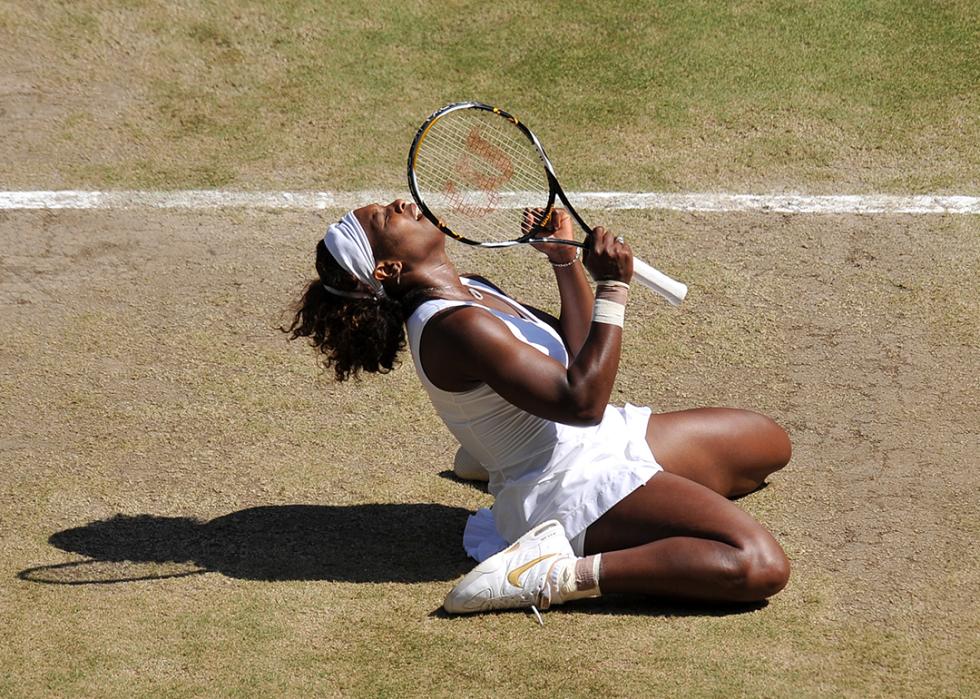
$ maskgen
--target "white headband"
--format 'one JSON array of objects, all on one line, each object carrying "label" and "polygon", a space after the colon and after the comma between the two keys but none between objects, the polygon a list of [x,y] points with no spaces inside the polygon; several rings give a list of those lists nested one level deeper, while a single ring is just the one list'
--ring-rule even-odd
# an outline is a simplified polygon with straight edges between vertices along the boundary
[{"label": "white headband", "polygon": [[380,281],[373,277],[376,262],[365,231],[351,210],[337,222],[329,226],[324,237],[326,248],[342,268],[351,274],[361,282],[372,289],[374,293],[342,291],[323,284],[324,288],[329,292],[341,296],[356,298],[384,297],[385,293]]}]

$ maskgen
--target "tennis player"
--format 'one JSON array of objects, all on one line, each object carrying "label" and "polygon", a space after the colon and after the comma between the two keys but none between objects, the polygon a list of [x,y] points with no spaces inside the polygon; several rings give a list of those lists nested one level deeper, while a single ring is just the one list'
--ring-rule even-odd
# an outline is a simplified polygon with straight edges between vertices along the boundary
[{"label": "tennis player", "polygon": [[[494,505],[469,517],[463,546],[480,563],[453,588],[443,604],[447,612],[462,613],[517,607],[538,609],[610,592],[715,601],[762,601],[784,588],[789,576],[788,560],[773,535],[729,499],[752,491],[790,459],[791,447],[786,432],[767,417],[740,409],[704,408],[654,415],[649,408],[609,405],[620,359],[625,310],[632,272],[632,253],[624,238],[597,227],[592,244],[580,261],[577,248],[556,244],[538,246],[552,266],[562,303],[558,319],[516,301],[483,278],[460,276],[445,251],[446,236],[422,216],[415,205],[398,199],[386,206],[375,204],[352,211],[330,227],[315,249],[318,278],[308,284],[287,333],[310,340],[341,381],[360,371],[387,373],[407,343],[420,379],[441,418],[466,451],[487,469]],[[569,215],[558,210],[550,235],[570,239],[573,233]],[[597,282],[594,293],[585,271]]]}]

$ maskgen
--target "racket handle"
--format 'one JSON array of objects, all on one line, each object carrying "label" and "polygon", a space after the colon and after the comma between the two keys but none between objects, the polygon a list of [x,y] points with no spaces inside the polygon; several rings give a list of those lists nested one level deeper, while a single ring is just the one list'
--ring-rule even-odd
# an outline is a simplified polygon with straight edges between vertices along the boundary
[{"label": "racket handle", "polygon": [[671,305],[678,305],[685,299],[688,289],[686,285],[667,276],[641,260],[634,257],[633,262],[634,279],[665,298]]}]

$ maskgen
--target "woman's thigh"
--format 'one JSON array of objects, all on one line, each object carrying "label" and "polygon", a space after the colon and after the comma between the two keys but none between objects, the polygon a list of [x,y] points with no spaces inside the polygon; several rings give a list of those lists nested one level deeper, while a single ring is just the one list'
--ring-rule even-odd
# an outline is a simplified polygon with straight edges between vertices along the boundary
[{"label": "woman's thigh", "polygon": [[713,540],[741,549],[761,549],[774,556],[783,557],[782,550],[771,534],[739,506],[710,489],[691,480],[668,472],[655,474],[644,486],[637,489],[610,509],[588,528],[585,541],[585,553],[589,554],[626,549],[673,537],[688,537]]},{"label": "woman's thigh", "polygon": [[730,500],[689,479],[662,471],[614,506],[586,530],[585,554],[603,553],[603,574],[608,584],[608,591],[636,592],[702,599],[747,600],[765,599],[784,587],[789,577],[789,563],[780,546],[768,531]]},{"label": "woman's thigh", "polygon": [[691,410],[651,415],[648,423],[647,441],[655,457],[665,471],[692,480],[726,497],[738,496],[755,490],[768,475],[784,466],[790,460],[791,448],[788,436],[782,428],[769,418],[751,411],[725,408],[700,408]]}]

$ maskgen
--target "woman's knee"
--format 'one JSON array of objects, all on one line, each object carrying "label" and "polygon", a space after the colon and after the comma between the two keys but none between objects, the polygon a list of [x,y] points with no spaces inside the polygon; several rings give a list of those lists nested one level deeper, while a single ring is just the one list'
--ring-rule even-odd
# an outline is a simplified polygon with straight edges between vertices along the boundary
[{"label": "woman's knee", "polygon": [[718,492],[730,497],[737,497],[754,491],[773,473],[784,467],[791,458],[792,449],[789,437],[785,430],[767,416],[749,410],[738,410],[729,413],[728,438],[721,449],[728,465],[726,472],[730,478],[727,488]]},{"label": "woman's knee", "polygon": [[775,595],[785,587],[790,577],[790,564],[784,553],[776,542],[753,542],[744,547],[734,556],[733,571],[733,592],[736,598],[742,601],[760,601]]},{"label": "woman's knee", "polygon": [[744,465],[749,475],[760,483],[770,474],[781,469],[790,461],[792,454],[792,446],[788,433],[777,423],[767,416],[751,411],[742,411],[739,422],[742,435],[741,443],[744,448],[743,457],[747,457]]},{"label": "woman's knee", "polygon": [[743,429],[746,435],[757,447],[757,454],[759,459],[774,467],[773,470],[783,467],[788,463],[792,455],[792,446],[788,433],[770,417],[756,412],[746,410],[742,412]]},{"label": "woman's knee", "polygon": [[767,437],[772,453],[772,462],[775,466],[774,470],[778,470],[788,464],[792,456],[792,444],[789,435],[785,429],[769,417],[762,416],[766,427]]}]

